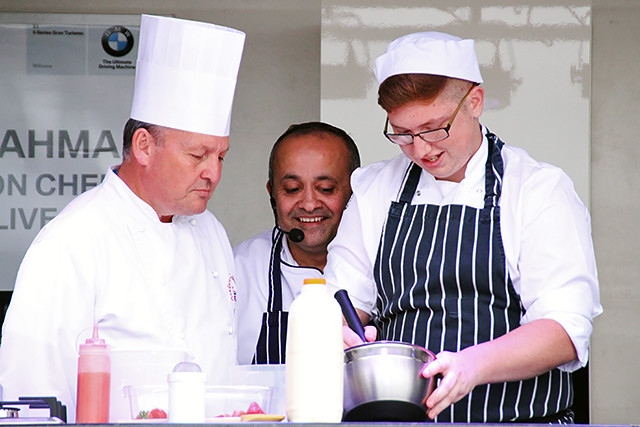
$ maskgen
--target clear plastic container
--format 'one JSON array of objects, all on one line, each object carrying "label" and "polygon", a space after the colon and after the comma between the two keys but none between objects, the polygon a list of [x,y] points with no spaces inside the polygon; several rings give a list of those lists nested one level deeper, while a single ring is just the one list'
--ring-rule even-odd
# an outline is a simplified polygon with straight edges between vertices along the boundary
[{"label": "clear plastic container", "polygon": [[285,374],[285,364],[261,364],[259,365],[240,365],[232,367],[232,378],[233,384],[251,386],[249,385],[269,387],[272,390],[270,404],[270,408],[262,408],[272,414],[285,415],[286,411]]},{"label": "clear plastic container", "polygon": [[[110,422],[120,422],[131,419],[130,410],[130,400],[125,386],[159,385],[165,387],[165,399],[166,397],[166,384],[167,374],[171,372],[175,365],[179,362],[189,360],[189,356],[185,351],[178,349],[157,348],[153,349],[148,348],[144,350],[132,348],[124,348],[120,347],[111,349],[111,361],[112,365],[110,411]],[[166,401],[163,407],[165,411],[169,410]]]},{"label": "clear plastic container", "polygon": [[[242,411],[246,412],[252,403],[257,403],[265,413],[270,413],[272,389],[265,386],[248,386],[244,385],[218,386],[206,385],[205,390],[205,421],[219,421],[223,417],[235,420],[240,415]],[[129,400],[130,406],[130,419],[138,419],[144,413],[149,414],[152,410],[157,409],[169,413],[169,386],[165,383],[155,385],[130,385],[123,387]]]}]

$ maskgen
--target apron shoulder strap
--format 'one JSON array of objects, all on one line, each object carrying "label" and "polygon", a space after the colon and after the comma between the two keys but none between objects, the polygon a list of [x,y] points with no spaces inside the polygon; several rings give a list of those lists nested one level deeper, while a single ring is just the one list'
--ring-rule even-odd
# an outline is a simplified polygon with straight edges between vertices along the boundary
[{"label": "apron shoulder strap", "polygon": [[267,312],[282,311],[282,289],[281,260],[281,256],[284,234],[281,230],[275,229],[272,235],[272,240],[269,270],[269,294],[267,306]]},{"label": "apron shoulder strap", "polygon": [[484,207],[487,208],[497,206],[501,195],[502,184],[502,180],[504,172],[503,162],[501,154],[501,150],[504,144],[496,135],[488,131],[487,131],[486,135],[488,142],[488,155],[485,167],[485,192]]},{"label": "apron shoulder strap", "polygon": [[419,182],[422,168],[416,164],[412,162],[409,166],[405,172],[401,188],[401,193],[398,201],[405,203],[410,204],[412,200]]}]

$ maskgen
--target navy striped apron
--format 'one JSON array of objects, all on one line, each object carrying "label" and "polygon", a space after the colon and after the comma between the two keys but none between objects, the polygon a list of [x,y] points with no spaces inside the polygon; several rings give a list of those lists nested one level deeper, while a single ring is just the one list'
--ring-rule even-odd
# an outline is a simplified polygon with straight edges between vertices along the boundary
[{"label": "navy striped apron", "polygon": [[281,255],[284,233],[274,228],[272,240],[269,270],[269,293],[267,306],[267,310],[263,313],[260,333],[252,364],[280,364],[285,363],[285,356],[288,312],[282,310],[282,285],[281,262]]},{"label": "navy striped apron", "polygon": [[[503,144],[495,135],[488,133],[488,155],[485,171],[485,203],[482,209],[459,205],[410,205],[423,169],[414,163],[407,169],[398,201],[392,202],[382,234],[375,264],[374,276],[378,290],[378,316],[376,321],[381,339],[401,341],[423,346],[436,353],[444,350],[455,352],[476,344],[494,339],[518,327],[524,310],[507,272],[500,228],[500,210],[498,203],[501,193],[503,170],[501,151]],[[514,382],[480,385],[464,398],[439,414],[436,422],[495,422],[537,419],[562,412],[572,405],[573,393],[570,374],[555,369],[532,379]]]}]

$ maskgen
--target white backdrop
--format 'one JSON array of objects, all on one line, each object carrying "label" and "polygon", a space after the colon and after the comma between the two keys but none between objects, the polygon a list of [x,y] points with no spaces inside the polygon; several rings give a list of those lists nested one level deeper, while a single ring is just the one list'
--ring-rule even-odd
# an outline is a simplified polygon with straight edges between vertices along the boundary
[{"label": "white backdrop", "polygon": [[[139,16],[28,14],[1,14],[0,19],[0,118],[0,248],[0,290],[12,290],[18,266],[28,246],[39,230],[75,196],[99,183],[108,167],[121,162],[122,129],[130,112],[136,51],[130,43],[137,40]],[[103,47],[103,36],[108,47]]]}]

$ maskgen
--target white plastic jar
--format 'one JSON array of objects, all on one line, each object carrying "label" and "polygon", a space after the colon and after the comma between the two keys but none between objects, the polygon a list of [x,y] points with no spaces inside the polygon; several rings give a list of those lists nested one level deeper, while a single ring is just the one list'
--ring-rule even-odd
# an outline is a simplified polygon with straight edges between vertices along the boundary
[{"label": "white plastic jar", "polygon": [[168,421],[174,423],[205,423],[206,376],[197,364],[192,362],[180,362],[174,368],[167,378],[169,393]]}]

